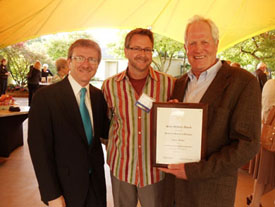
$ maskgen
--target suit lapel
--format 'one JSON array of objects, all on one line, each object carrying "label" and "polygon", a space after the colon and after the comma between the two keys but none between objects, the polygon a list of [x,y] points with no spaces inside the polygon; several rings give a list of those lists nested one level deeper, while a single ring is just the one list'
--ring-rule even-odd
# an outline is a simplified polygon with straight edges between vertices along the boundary
[{"label": "suit lapel", "polygon": [[[216,76],[208,88],[203,96],[200,101],[200,103],[204,103],[211,104],[215,102],[217,97],[221,96],[224,91],[224,90],[230,82],[230,78],[231,76],[229,72],[229,66],[227,66],[223,61],[223,64],[221,68],[218,72]],[[186,91],[189,79],[187,74],[186,74],[176,81],[176,83],[175,88],[172,96],[171,99],[177,99],[181,102],[182,102]]]},{"label": "suit lapel", "polygon": [[177,80],[173,94],[171,98],[172,99],[177,99],[181,102],[183,102],[183,100],[189,79],[187,74],[184,75],[184,76]]},{"label": "suit lapel", "polygon": [[69,82],[68,77],[66,77],[62,82],[61,88],[60,91],[61,97],[61,101],[62,107],[60,107],[60,110],[62,110],[62,113],[66,118],[70,124],[71,125],[71,129],[75,129],[76,132],[78,137],[80,137],[84,141],[86,145],[88,145],[81,116],[80,114],[79,107],[72,88]]},{"label": "suit lapel", "polygon": [[230,74],[228,68],[223,64],[223,65],[212,82],[203,96],[200,101],[200,103],[206,103],[210,105],[215,102],[217,97],[221,96],[224,91],[224,90],[229,83],[230,83],[229,78],[230,78]]}]

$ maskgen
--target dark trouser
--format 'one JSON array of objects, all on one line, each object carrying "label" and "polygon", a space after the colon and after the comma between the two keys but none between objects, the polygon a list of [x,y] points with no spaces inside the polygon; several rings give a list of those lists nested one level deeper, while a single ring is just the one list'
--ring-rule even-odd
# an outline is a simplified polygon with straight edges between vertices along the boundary
[{"label": "dark trouser", "polygon": [[89,181],[89,186],[85,199],[83,200],[72,199],[69,195],[64,195],[66,206],[67,207],[107,207],[106,196],[106,190],[105,188],[104,195],[100,195],[98,194],[102,193],[99,189],[95,187],[91,174],[88,183]]},{"label": "dark trouser", "polygon": [[103,204],[102,201],[103,203],[102,199],[101,199],[96,196],[97,194],[96,192],[97,190],[93,184],[93,182],[90,176],[89,190],[86,198],[86,202],[84,207],[105,207],[107,206],[106,201],[106,199]]},{"label": "dark trouser", "polygon": [[0,97],[1,95],[6,93],[7,85],[7,79],[0,78]]},{"label": "dark trouser", "polygon": [[31,103],[32,97],[37,89],[39,88],[39,84],[28,84],[29,95],[28,100],[29,98],[29,106],[31,106]]}]

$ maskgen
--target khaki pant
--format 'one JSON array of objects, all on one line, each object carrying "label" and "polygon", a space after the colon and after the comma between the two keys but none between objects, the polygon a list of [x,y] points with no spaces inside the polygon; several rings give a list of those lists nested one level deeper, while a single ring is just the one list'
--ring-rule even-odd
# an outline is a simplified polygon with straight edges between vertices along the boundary
[{"label": "khaki pant", "polygon": [[141,206],[142,207],[162,207],[162,204],[161,199],[163,195],[163,191],[164,183],[163,181],[150,185],[141,188],[131,184],[119,180],[111,174],[112,187],[114,203],[114,207],[136,207],[139,199]]}]

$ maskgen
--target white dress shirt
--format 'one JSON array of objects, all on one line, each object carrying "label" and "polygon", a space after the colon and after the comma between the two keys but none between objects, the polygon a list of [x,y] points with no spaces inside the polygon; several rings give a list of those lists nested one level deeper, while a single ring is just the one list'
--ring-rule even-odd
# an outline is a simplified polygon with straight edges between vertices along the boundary
[{"label": "white dress shirt", "polygon": [[[68,78],[68,79],[71,85],[75,96],[79,107],[80,103],[80,90],[83,88],[69,73]],[[93,119],[93,117],[91,105],[89,88],[89,84],[88,84],[84,87],[87,89],[85,97],[85,103],[88,110],[90,116],[91,124],[93,130],[93,134],[94,134]]]},{"label": "white dress shirt", "polygon": [[220,60],[218,60],[216,64],[215,64],[207,70],[201,73],[198,79],[196,77],[192,72],[192,70],[191,70],[187,73],[189,78],[188,86],[187,87],[184,98],[183,102],[190,103],[199,103],[201,99],[205,93],[209,86],[212,82],[216,75],[219,69],[221,68],[222,64]]}]

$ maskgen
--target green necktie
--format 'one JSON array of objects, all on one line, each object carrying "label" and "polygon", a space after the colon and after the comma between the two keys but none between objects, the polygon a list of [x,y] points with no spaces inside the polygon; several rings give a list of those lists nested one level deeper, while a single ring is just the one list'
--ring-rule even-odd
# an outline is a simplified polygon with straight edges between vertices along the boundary
[{"label": "green necktie", "polygon": [[85,89],[87,88],[83,88],[79,91],[81,92],[80,97],[80,111],[84,127],[88,143],[90,145],[92,141],[92,130],[91,121],[87,107],[85,103],[85,95],[87,90]]}]

